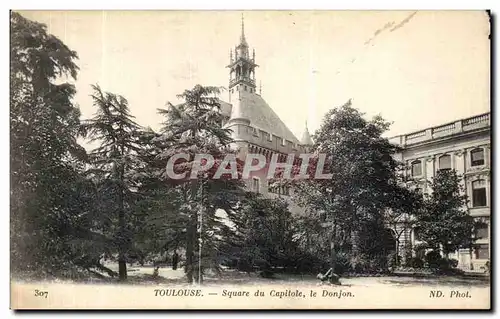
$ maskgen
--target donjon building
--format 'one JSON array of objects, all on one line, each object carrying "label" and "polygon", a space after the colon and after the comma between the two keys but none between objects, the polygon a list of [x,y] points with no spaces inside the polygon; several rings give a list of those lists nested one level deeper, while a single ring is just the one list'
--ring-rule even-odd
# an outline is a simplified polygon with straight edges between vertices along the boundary
[{"label": "donjon building", "polygon": [[[229,102],[221,101],[221,110],[226,119],[224,124],[225,128],[231,129],[234,146],[237,150],[240,158],[244,159],[248,153],[264,155],[270,162],[272,154],[277,154],[280,162],[286,162],[287,154],[295,154],[298,159],[298,154],[307,152],[308,148],[313,143],[306,124],[301,140],[296,137],[267,103],[256,88],[256,71],[257,67],[254,49],[250,55],[250,49],[245,36],[243,17],[241,27],[241,35],[238,44],[231,51],[227,67],[229,71]],[[266,171],[262,170],[250,176],[250,179],[246,181],[249,189],[271,197],[276,196],[282,196],[286,197],[290,195],[290,191],[286,186],[269,188]],[[290,203],[292,211],[299,209]]]},{"label": "donjon building", "polygon": [[[424,130],[394,137],[390,141],[404,148],[401,154],[397,154],[398,159],[407,164],[408,170],[406,174],[411,177],[412,183],[408,186],[420,189],[423,193],[431,191],[428,183],[439,170],[455,169],[462,178],[462,183],[469,200],[467,209],[471,216],[475,217],[479,223],[475,236],[475,242],[472,249],[461,249],[448,257],[458,259],[460,269],[479,271],[484,271],[486,262],[490,260],[491,249],[490,244],[491,232],[490,219],[492,198],[490,194],[491,184],[491,132],[490,113],[487,113],[428,128]],[[416,251],[415,248],[419,242],[419,229],[404,229],[399,239],[399,247],[400,251],[411,249],[414,256],[422,257],[424,251]]]},{"label": "donjon building", "polygon": [[[473,250],[463,249],[450,256],[458,260],[460,268],[482,271],[490,257],[490,209],[491,205],[490,188],[490,137],[491,133],[490,114],[487,113],[419,131],[394,137],[389,140],[402,147],[403,151],[395,156],[410,168],[406,173],[416,182],[408,187],[420,188],[424,193],[429,191],[429,182],[439,169],[455,169],[463,178],[462,182],[470,199],[467,210],[480,221]],[[238,156],[243,160],[248,153],[264,155],[269,162],[272,155],[279,154],[279,162],[285,162],[288,154],[307,153],[313,142],[306,125],[300,139],[296,137],[267,103],[256,87],[256,71],[258,67],[254,50],[250,51],[244,32],[244,22],[242,17],[240,41],[230,52],[228,67],[229,75],[229,98],[227,102],[220,101],[222,113],[225,117],[224,127],[231,129],[235,147],[238,151]],[[279,196],[287,198],[291,191],[285,187],[269,188],[266,171],[262,170],[252,175],[246,182],[248,188],[269,197]],[[418,229],[407,229],[402,226],[396,231],[400,234],[392,237],[396,238],[399,255],[404,257],[406,250],[416,257],[424,252],[414,250],[419,242]],[[304,211],[289,200],[291,213],[299,214]]]}]

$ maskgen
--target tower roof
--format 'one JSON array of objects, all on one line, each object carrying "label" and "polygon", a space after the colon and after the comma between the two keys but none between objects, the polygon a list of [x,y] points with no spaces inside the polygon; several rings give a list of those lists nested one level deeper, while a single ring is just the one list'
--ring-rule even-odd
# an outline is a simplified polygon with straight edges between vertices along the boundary
[{"label": "tower roof", "polygon": [[231,105],[230,111],[227,106],[221,108],[223,113],[227,116],[232,117],[237,114],[238,119],[244,119],[250,121],[250,125],[264,131],[294,143],[300,144],[301,143],[260,95],[246,91],[238,91],[235,95]]},{"label": "tower roof", "polygon": [[312,139],[309,132],[307,125],[307,121],[306,120],[305,127],[304,132],[303,132],[300,143],[303,145],[312,145],[313,143]]}]

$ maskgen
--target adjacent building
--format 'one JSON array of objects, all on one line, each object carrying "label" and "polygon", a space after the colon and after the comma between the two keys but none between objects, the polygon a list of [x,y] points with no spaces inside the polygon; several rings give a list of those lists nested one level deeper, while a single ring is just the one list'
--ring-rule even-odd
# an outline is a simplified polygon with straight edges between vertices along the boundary
[{"label": "adjacent building", "polygon": [[[407,164],[408,169],[407,173],[413,182],[408,186],[418,188],[423,192],[429,192],[429,182],[438,170],[449,169],[456,170],[459,175],[463,176],[462,182],[469,201],[467,211],[480,222],[475,235],[476,240],[473,249],[461,249],[451,256],[459,261],[459,267],[468,270],[483,271],[491,253],[490,241],[491,235],[490,216],[492,199],[490,194],[491,184],[491,126],[490,113],[486,113],[407,134],[391,138],[392,142],[399,145],[403,148],[402,153],[398,154],[398,159]],[[413,249],[413,254],[417,255],[423,253],[414,250],[415,245],[419,243],[418,228],[404,232],[399,241],[400,249]]]}]

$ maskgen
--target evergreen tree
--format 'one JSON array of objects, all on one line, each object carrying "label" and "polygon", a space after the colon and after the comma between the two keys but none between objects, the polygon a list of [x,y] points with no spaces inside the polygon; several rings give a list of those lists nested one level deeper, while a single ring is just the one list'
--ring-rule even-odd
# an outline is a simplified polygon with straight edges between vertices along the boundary
[{"label": "evergreen tree", "polygon": [[[160,204],[156,210],[150,211],[149,218],[153,228],[159,230],[165,245],[184,246],[185,270],[188,282],[203,279],[198,276],[203,274],[203,268],[212,268],[218,270],[218,266],[223,254],[220,248],[231,236],[232,230],[230,221],[234,216],[234,210],[245,193],[243,189],[244,184],[240,181],[223,176],[219,179],[212,179],[226,154],[234,154],[229,147],[231,140],[228,129],[222,127],[223,116],[220,110],[219,89],[215,87],[204,87],[199,85],[177,96],[184,101],[178,105],[168,104],[168,109],[160,109],[159,113],[165,117],[159,136],[152,140],[162,149],[154,159],[156,170],[153,175],[166,185],[164,191],[170,200],[166,203]],[[194,178],[189,177],[195,162],[195,154],[210,154],[216,160],[212,170],[198,172]],[[174,168],[176,173],[186,172],[186,178],[179,180],[173,180],[169,177],[165,163],[173,156],[179,153],[190,155],[186,162],[179,161]]]},{"label": "evergreen tree", "polygon": [[74,271],[73,250],[69,248],[78,232],[67,231],[76,228],[81,229],[80,225],[85,224],[89,207],[90,193],[82,190],[87,189],[82,174],[86,152],[76,141],[79,124],[80,110],[72,102],[75,92],[74,86],[64,80],[68,77],[76,79],[78,68],[75,61],[78,57],[76,52],[68,48],[60,39],[48,33],[45,25],[27,19],[12,11],[10,18],[11,31],[10,36],[10,141],[11,191],[10,195],[11,209],[11,260],[13,271],[33,271],[46,274],[57,275],[62,271]]},{"label": "evergreen tree", "polygon": [[82,135],[89,138],[90,142],[96,142],[100,144],[89,154],[91,167],[87,174],[96,183],[99,196],[99,203],[106,234],[112,234],[113,238],[112,243],[118,254],[119,274],[120,281],[127,279],[126,261],[127,255],[131,249],[134,230],[134,220],[133,211],[137,188],[136,173],[138,168],[141,164],[138,157],[140,149],[139,138],[141,127],[134,121],[134,117],[130,114],[127,101],[124,97],[109,93],[103,93],[99,86],[94,85],[92,98],[97,109],[94,117],[82,123],[81,130]]}]

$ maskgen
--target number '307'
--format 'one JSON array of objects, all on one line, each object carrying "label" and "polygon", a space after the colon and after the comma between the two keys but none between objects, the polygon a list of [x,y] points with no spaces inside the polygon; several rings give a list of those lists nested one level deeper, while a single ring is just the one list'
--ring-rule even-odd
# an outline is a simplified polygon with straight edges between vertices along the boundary
[{"label": "number '307'", "polygon": [[35,296],[38,297],[47,298],[48,296],[48,291],[45,291],[35,290]]}]

